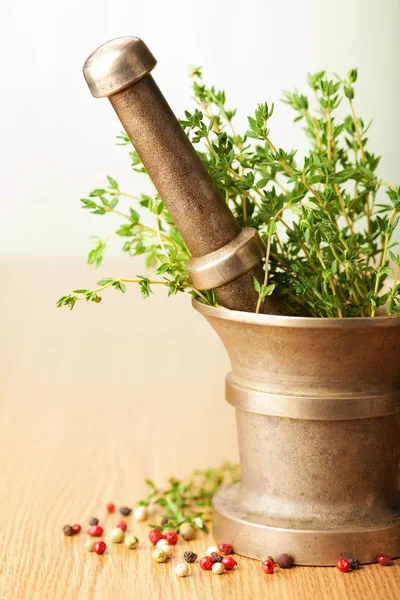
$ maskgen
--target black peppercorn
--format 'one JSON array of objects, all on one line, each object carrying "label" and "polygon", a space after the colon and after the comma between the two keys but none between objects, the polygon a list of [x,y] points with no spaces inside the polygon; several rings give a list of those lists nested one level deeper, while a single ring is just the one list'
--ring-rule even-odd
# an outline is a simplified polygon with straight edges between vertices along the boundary
[{"label": "black peppercorn", "polygon": [[99,521],[97,518],[93,517],[92,516],[89,520],[89,524],[92,526],[94,526],[98,525]]},{"label": "black peppercorn", "polygon": [[168,518],[162,518],[161,521],[161,525],[164,526],[168,523],[169,519],[168,521]]},{"label": "black peppercorn", "polygon": [[215,553],[211,556],[213,563],[221,563],[223,559],[223,556],[219,555]]},{"label": "black peppercorn", "polygon": [[354,570],[359,570],[361,565],[360,561],[359,560],[355,558],[351,558],[349,561],[351,569]]},{"label": "black peppercorn", "polygon": [[67,525],[66,524],[63,528],[64,535],[69,536],[71,536],[75,534],[75,532],[72,527],[73,526]]},{"label": "black peppercorn", "polygon": [[283,553],[278,556],[276,560],[276,565],[277,563],[279,567],[283,569],[292,567],[293,562],[293,558],[289,555],[287,553]]},{"label": "black peppercorn", "polygon": [[129,516],[131,514],[132,510],[133,509],[124,506],[122,507],[120,507],[119,512],[124,516]]},{"label": "black peppercorn", "polygon": [[184,554],[184,558],[186,562],[190,563],[194,563],[195,562],[197,558],[197,554],[194,554],[196,553],[190,551],[186,551]]}]

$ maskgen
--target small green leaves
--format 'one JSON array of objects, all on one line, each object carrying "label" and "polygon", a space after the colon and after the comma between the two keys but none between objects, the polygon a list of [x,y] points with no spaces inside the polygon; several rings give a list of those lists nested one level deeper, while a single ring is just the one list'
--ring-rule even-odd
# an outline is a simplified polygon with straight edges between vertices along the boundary
[{"label": "small green leaves", "polygon": [[95,247],[89,252],[87,260],[88,264],[93,264],[98,268],[102,262],[104,253],[106,246],[106,242],[99,238],[95,238]]},{"label": "small green leaves", "polygon": [[151,293],[153,293],[150,286],[150,281],[149,277],[145,276],[138,276],[140,289],[143,298],[145,299],[149,297]]},{"label": "small green leaves", "polygon": [[[195,144],[200,158],[241,227],[254,227],[261,235],[267,247],[265,282],[253,281],[258,295],[257,312],[261,301],[273,294],[277,295],[289,314],[323,317],[373,316],[377,308],[386,304],[389,314],[400,314],[400,256],[392,251],[395,245],[391,240],[400,218],[400,188],[382,181],[376,173],[381,158],[369,151],[367,133],[371,124],[357,116],[354,101],[358,71],[352,68],[345,77],[329,77],[324,70],[308,76],[310,95],[296,89],[284,92],[283,102],[294,110],[296,121],[301,121],[310,144],[310,150],[299,160],[295,149],[282,149],[270,136],[269,121],[273,115],[273,104],[261,103],[248,119],[248,131],[244,134],[236,130],[233,120],[237,110],[228,108],[225,91],[205,85],[201,67],[191,67],[195,107],[186,112],[181,124],[185,132]],[[168,295],[186,291],[199,301],[211,305],[217,305],[215,290],[202,291],[194,290],[186,266],[190,254],[160,197],[150,192],[137,196],[123,193],[114,177],[107,176],[106,185],[93,189],[81,202],[82,208],[100,216],[111,214],[110,223],[119,220],[108,236],[96,239],[88,257],[89,264],[101,265],[109,238],[114,237],[128,256],[143,256],[145,267],[156,271],[157,279],[144,276],[126,280],[109,278],[101,280],[95,290],[79,289],[59,300],[57,305],[72,308],[78,300],[98,303],[104,290],[111,287],[124,294],[127,283],[136,283],[145,299],[152,294],[153,285],[160,284],[166,288]],[[127,145],[132,168],[139,173],[147,174],[126,133],[122,132],[117,139],[119,145]],[[394,280],[389,292],[382,293],[384,281],[390,274]],[[387,189],[388,201],[384,204],[377,195],[381,188]],[[336,109],[342,104],[346,109],[343,115]],[[395,268],[389,267],[389,258]]]},{"label": "small green leaves", "polygon": [[108,181],[109,183],[109,187],[114,190],[118,190],[118,182],[117,184],[116,180],[109,176],[107,176]]},{"label": "small green leaves", "polygon": [[253,283],[255,291],[259,294],[262,300],[264,300],[267,296],[271,296],[275,288],[275,283],[272,283],[266,286],[260,283],[257,278],[253,276]]},{"label": "small green leaves", "polygon": [[77,299],[77,297],[73,295],[68,295],[60,298],[57,302],[57,307],[68,306],[71,311],[74,307]]},{"label": "small green leaves", "polygon": [[267,126],[268,119],[272,116],[274,109],[274,104],[272,104],[270,110],[267,103],[263,103],[258,105],[254,118],[248,116],[248,121],[250,126],[250,130],[245,134],[249,137],[261,140],[265,140],[269,133]]},{"label": "small green leaves", "polygon": [[389,250],[389,254],[391,259],[395,264],[400,266],[400,254],[395,255],[392,251]]}]

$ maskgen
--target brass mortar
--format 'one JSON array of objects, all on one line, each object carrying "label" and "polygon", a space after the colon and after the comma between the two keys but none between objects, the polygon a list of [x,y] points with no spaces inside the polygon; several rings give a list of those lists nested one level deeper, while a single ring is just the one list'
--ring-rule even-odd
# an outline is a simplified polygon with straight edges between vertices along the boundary
[{"label": "brass mortar", "polygon": [[218,493],[214,499],[214,532],[216,539],[232,544],[238,554],[259,559],[266,554],[274,556],[282,552],[291,553],[297,565],[335,565],[341,557],[356,557],[363,563],[375,562],[378,552],[385,552],[393,557],[400,556],[400,496],[398,484],[400,445],[400,317],[324,319],[255,314],[210,307],[194,301],[193,305],[208,321],[220,337],[230,357],[232,368],[226,379],[226,398],[236,409],[241,471],[241,482]]}]

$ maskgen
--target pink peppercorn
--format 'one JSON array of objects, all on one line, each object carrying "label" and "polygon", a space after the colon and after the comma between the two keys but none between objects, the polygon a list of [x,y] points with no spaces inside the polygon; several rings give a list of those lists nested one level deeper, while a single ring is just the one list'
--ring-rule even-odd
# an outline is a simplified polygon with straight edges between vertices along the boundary
[{"label": "pink peppercorn", "polygon": [[81,526],[78,524],[73,525],[72,527],[74,534],[78,534],[81,530]]},{"label": "pink peppercorn", "polygon": [[346,559],[342,559],[337,562],[336,566],[340,572],[347,572],[351,569],[349,561]]},{"label": "pink peppercorn", "polygon": [[377,556],[377,561],[378,561],[380,565],[385,566],[389,565],[392,561],[391,557],[390,556],[383,553],[379,553]]},{"label": "pink peppercorn", "polygon": [[103,541],[98,541],[94,546],[94,551],[99,555],[103,555],[106,550],[107,547],[105,542]]},{"label": "pink peppercorn", "polygon": [[174,545],[177,543],[178,539],[178,535],[173,531],[168,531],[163,537],[168,543],[170,545]]},{"label": "pink peppercorn", "polygon": [[213,565],[214,563],[211,557],[212,556],[204,556],[200,561],[200,567],[204,570],[212,570]]},{"label": "pink peppercorn", "polygon": [[233,552],[233,548],[231,544],[223,543],[222,543],[218,545],[218,548],[221,554],[226,555],[228,555],[232,553]]},{"label": "pink peppercorn", "polygon": [[237,562],[231,556],[227,556],[223,558],[221,562],[225,568],[226,570],[230,570],[234,569],[235,566],[237,566]]},{"label": "pink peppercorn", "polygon": [[100,537],[103,533],[104,530],[103,529],[101,526],[97,525],[98,526],[91,526],[88,530],[87,532],[90,536],[95,537]]},{"label": "pink peppercorn", "polygon": [[274,571],[275,565],[273,561],[269,559],[266,560],[262,562],[262,568],[264,572],[268,574],[272,574]]},{"label": "pink peppercorn", "polygon": [[126,531],[127,530],[127,526],[126,522],[122,520],[118,525],[117,527],[123,531]]},{"label": "pink peppercorn", "polygon": [[114,513],[115,511],[115,504],[113,503],[108,503],[106,508],[107,508],[108,513]]},{"label": "pink peppercorn", "polygon": [[162,533],[162,532],[157,529],[152,529],[149,533],[149,538],[152,544],[155,545],[156,545],[158,541],[160,541],[164,537]]}]

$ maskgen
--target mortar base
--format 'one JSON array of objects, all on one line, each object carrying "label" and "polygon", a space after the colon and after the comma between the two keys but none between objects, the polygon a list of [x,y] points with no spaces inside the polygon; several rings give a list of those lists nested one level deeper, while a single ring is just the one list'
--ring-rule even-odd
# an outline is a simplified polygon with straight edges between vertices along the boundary
[{"label": "mortar base", "polygon": [[240,484],[235,484],[217,493],[213,499],[214,518],[213,533],[217,541],[232,544],[235,553],[251,558],[261,560],[263,556],[268,554],[276,558],[281,552],[286,552],[293,556],[295,564],[309,566],[334,566],[341,557],[356,557],[362,564],[376,562],[376,556],[380,551],[395,558],[400,556],[400,521],[386,527],[372,528],[355,528],[351,530],[311,530],[275,527],[267,524],[268,520],[261,513],[250,513],[240,500]]}]

